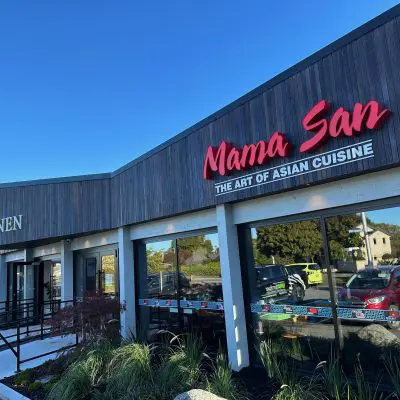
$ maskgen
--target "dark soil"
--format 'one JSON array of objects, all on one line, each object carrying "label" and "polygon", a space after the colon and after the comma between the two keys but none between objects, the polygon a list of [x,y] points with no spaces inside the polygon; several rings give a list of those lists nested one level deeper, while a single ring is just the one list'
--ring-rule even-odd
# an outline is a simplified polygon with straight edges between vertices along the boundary
[{"label": "dark soil", "polygon": [[66,356],[62,356],[56,359],[48,361],[41,366],[23,371],[15,376],[7,377],[0,381],[2,383],[32,400],[41,400],[45,398],[53,383],[51,382],[40,385],[32,392],[30,385],[34,382],[45,377],[52,376],[56,377],[60,376],[65,369],[66,363]]}]

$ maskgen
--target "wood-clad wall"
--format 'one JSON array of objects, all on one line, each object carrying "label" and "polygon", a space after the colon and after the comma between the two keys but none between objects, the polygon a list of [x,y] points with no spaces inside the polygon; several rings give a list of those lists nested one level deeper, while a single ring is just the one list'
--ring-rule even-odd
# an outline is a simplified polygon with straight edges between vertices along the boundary
[{"label": "wood-clad wall", "polygon": [[[192,133],[113,178],[112,185],[112,221],[116,226],[154,219],[215,205],[219,202],[228,202],[246,199],[379,169],[400,164],[400,18],[395,18],[342,47],[272,87],[266,88],[254,97]],[[223,139],[238,147],[266,139],[275,131],[283,132],[294,146],[293,156],[288,159],[273,161],[271,165],[277,165],[299,159],[298,149],[301,143],[312,136],[302,128],[302,118],[322,98],[331,103],[332,111],[342,106],[351,111],[356,102],[366,103],[373,99],[392,110],[393,114],[380,130],[362,133],[359,137],[342,137],[332,140],[318,150],[316,154],[372,138],[376,157],[331,168],[216,197],[214,191],[214,183],[228,178],[205,181],[202,176],[203,161],[208,145],[218,146]],[[243,175],[242,171],[232,177]]]},{"label": "wood-clad wall", "polygon": [[0,203],[1,217],[7,217],[17,215],[22,215],[22,229],[0,233],[0,241],[1,245],[44,239],[54,237],[59,237],[107,229],[111,227],[110,210],[110,179],[105,179],[80,181],[0,188]]}]

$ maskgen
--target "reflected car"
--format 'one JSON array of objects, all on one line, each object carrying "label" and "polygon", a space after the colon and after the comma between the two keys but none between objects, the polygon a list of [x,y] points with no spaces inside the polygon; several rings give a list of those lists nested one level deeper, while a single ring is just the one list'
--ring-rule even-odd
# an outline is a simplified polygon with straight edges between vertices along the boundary
[{"label": "reflected car", "polygon": [[292,270],[297,272],[298,274],[301,271],[305,272],[307,276],[307,281],[308,285],[313,285],[322,284],[323,282],[323,276],[322,271],[320,267],[317,263],[295,263],[293,264],[289,264],[285,266],[290,272]]},{"label": "reflected car", "polygon": [[[177,291],[177,274],[174,272],[163,272],[161,273],[149,274],[147,277],[147,285],[148,295],[155,296],[163,296],[176,295]],[[185,288],[190,286],[190,283],[187,277],[182,273],[179,274],[180,284],[180,288]],[[162,280],[159,278],[162,277]]]},{"label": "reflected car", "polygon": [[305,273],[300,274],[287,270],[284,265],[277,264],[279,265],[275,265],[255,266],[256,280],[260,298],[268,300],[287,299],[289,296],[294,302],[298,303],[304,301],[306,285],[304,280],[306,277]]},{"label": "reflected car", "polygon": [[358,308],[399,311],[400,301],[400,266],[391,266],[387,267],[368,268],[353,275],[348,281],[344,287],[338,289],[338,294],[339,305],[346,307],[354,307]]}]

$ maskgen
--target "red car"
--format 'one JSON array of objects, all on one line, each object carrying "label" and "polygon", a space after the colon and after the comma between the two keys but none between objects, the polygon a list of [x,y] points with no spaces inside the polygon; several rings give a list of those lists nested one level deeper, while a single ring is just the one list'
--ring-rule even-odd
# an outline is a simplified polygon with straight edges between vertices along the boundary
[{"label": "red car", "polygon": [[343,306],[360,308],[365,309],[373,309],[399,311],[400,301],[400,266],[387,266],[368,269],[366,269],[355,274],[351,277],[344,287],[338,290],[338,300]]}]

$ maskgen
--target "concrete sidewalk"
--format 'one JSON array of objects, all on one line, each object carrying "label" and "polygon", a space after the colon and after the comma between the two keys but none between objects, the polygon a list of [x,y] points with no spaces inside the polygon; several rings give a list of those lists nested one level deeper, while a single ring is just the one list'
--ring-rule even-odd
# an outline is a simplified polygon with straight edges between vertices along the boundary
[{"label": "concrete sidewalk", "polygon": [[[21,345],[21,361],[38,355],[56,350],[74,344],[76,339],[76,335],[70,335],[63,337],[59,336],[35,341]],[[0,379],[3,379],[4,377],[11,376],[16,374],[16,358],[10,349],[8,349],[0,352]],[[21,370],[36,367],[42,364],[48,360],[57,358],[58,353],[56,353],[51,355],[39,358],[38,359],[21,364]]]}]

